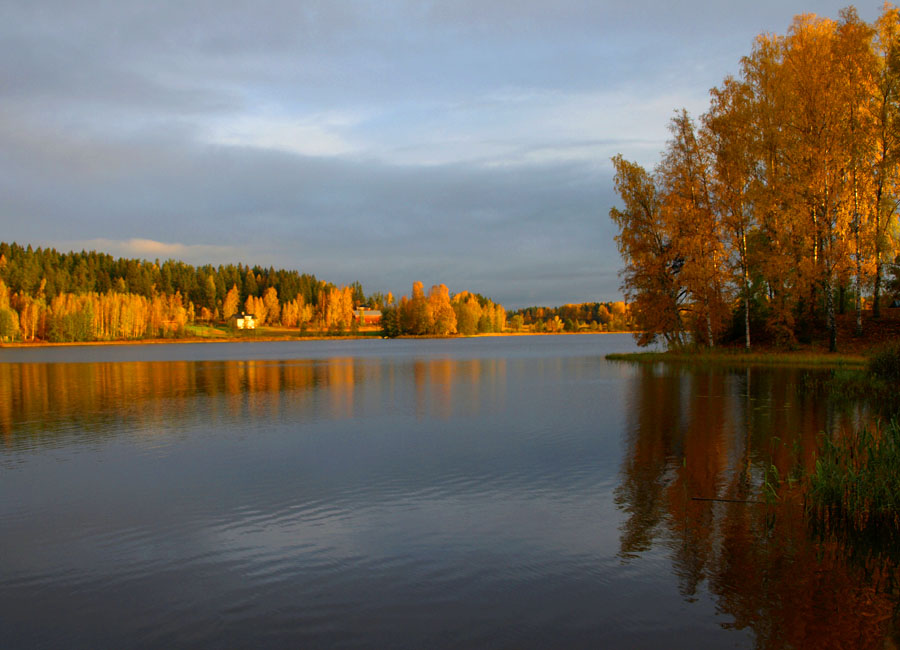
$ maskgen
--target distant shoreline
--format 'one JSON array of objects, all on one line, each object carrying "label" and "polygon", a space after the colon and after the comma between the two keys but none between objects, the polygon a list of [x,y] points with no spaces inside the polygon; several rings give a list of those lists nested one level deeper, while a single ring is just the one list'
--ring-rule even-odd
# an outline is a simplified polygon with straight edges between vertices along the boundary
[{"label": "distant shoreline", "polygon": [[[0,343],[0,349],[18,349],[58,347],[91,346],[156,345],[166,344],[215,343],[225,344],[300,341],[387,340],[378,334],[366,334],[334,336],[323,335],[303,336],[292,336],[288,335],[276,336],[268,335],[256,337],[201,337],[155,338],[127,340],[65,342],[54,342],[44,341]],[[630,334],[630,332],[513,332],[477,334],[469,336],[455,335],[423,335],[419,336],[405,335],[399,336],[394,340],[457,339],[467,339],[489,337],[593,335],[600,334]]]}]

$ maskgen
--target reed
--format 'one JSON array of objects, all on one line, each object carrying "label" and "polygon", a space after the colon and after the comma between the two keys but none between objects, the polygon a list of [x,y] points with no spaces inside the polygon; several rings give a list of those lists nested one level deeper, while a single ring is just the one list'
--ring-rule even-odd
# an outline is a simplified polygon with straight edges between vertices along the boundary
[{"label": "reed", "polygon": [[845,433],[836,438],[822,437],[814,469],[807,477],[806,507],[814,519],[838,528],[860,532],[868,531],[876,528],[900,531],[900,421],[895,419],[882,426],[874,424],[852,433]]}]

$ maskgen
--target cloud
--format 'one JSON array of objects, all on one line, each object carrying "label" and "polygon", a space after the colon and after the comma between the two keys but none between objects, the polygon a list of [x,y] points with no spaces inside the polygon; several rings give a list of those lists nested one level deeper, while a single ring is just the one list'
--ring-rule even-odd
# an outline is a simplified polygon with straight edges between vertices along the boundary
[{"label": "cloud", "polygon": [[[131,143],[127,151],[142,164],[132,167],[122,158],[116,173],[74,174],[66,149],[59,159],[50,152],[21,145],[5,149],[19,166],[5,166],[0,155],[0,213],[14,215],[11,239],[62,248],[90,248],[128,257],[182,259],[194,264],[241,263],[298,269],[342,285],[359,279],[368,290],[406,291],[414,279],[485,293],[511,307],[518,301],[551,303],[556,295],[614,299],[619,282],[603,283],[603,268],[614,271],[618,264],[606,215],[611,201],[609,176],[592,164],[554,161],[542,164],[489,168],[458,164],[427,166],[391,164],[370,159],[303,156],[265,149],[155,140]],[[85,159],[105,158],[108,143],[81,151]],[[43,175],[21,174],[20,167],[44,169]]]},{"label": "cloud", "polygon": [[48,245],[62,251],[92,250],[110,254],[116,257],[134,258],[152,260],[176,259],[196,264],[217,263],[232,263],[240,259],[242,251],[235,247],[204,244],[187,244],[155,241],[150,239],[132,238],[125,240],[114,240],[102,238],[81,240],[66,240],[50,241]]},{"label": "cloud", "polygon": [[[615,202],[609,158],[617,152],[650,168],[658,161],[673,110],[684,107],[697,117],[707,106],[707,89],[738,69],[757,32],[787,29],[792,14],[804,9],[800,0],[763,0],[747,5],[699,0],[685,3],[510,0],[437,2],[288,0],[171,2],[48,0],[38,3],[0,3],[0,74],[5,98],[0,109],[0,219],[4,238],[41,245],[98,248],[116,255],[180,258],[195,264],[237,262],[295,268],[341,284],[360,279],[368,289],[405,291],[414,279],[483,292],[508,305],[617,298],[619,260],[608,210]],[[817,9],[834,17],[844,2],[828,0]]]},{"label": "cloud", "polygon": [[209,129],[208,142],[215,144],[258,148],[289,152],[305,156],[332,156],[348,154],[359,151],[359,146],[351,142],[346,134],[347,130],[358,124],[361,118],[344,113],[288,117],[279,117],[260,115],[244,115],[232,116],[221,120]]}]

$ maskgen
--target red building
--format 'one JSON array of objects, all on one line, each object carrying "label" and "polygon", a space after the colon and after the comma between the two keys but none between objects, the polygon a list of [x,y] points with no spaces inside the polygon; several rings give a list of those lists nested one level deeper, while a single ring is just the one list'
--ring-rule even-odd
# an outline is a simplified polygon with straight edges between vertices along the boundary
[{"label": "red building", "polygon": [[365,308],[361,308],[353,311],[353,319],[362,326],[373,325],[379,325],[383,314],[380,310],[376,310]]}]

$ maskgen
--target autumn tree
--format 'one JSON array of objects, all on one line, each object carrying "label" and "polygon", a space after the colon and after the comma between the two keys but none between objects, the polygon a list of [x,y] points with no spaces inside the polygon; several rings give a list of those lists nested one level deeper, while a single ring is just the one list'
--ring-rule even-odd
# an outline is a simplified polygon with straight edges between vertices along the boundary
[{"label": "autumn tree", "polygon": [[713,346],[728,316],[724,293],[723,273],[726,261],[721,232],[721,225],[713,209],[711,180],[710,157],[696,136],[694,124],[683,108],[673,118],[670,124],[671,139],[657,173],[663,188],[663,220],[674,250],[678,251],[680,260],[679,281],[687,292],[684,309],[691,312],[695,340],[704,339],[709,346]]},{"label": "autumn tree", "polygon": [[336,288],[332,287],[327,293],[323,302],[323,317],[325,326],[328,330],[336,332],[342,332],[350,328],[353,318],[353,289],[349,287]]},{"label": "autumn tree", "polygon": [[273,287],[268,287],[265,291],[262,300],[264,308],[266,321],[270,324],[275,324],[279,321],[281,313],[281,308],[279,303],[276,289]]},{"label": "autumn tree", "polygon": [[407,334],[418,335],[425,335],[432,331],[434,326],[434,316],[431,305],[425,295],[422,282],[418,281],[413,282],[411,298],[402,297],[399,307],[400,330]]},{"label": "autumn tree", "polygon": [[875,54],[875,74],[872,107],[874,142],[873,180],[867,202],[873,223],[873,261],[874,265],[873,314],[876,318],[880,317],[880,306],[884,273],[884,259],[891,251],[890,228],[896,216],[900,191],[900,11],[894,6],[886,3],[882,13],[875,23],[875,37],[873,43]]},{"label": "autumn tree", "polygon": [[264,325],[267,321],[266,306],[263,300],[251,294],[247,296],[244,306],[244,311],[245,313],[254,315],[259,325]]},{"label": "autumn tree", "polygon": [[688,292],[679,276],[685,260],[681,252],[676,249],[670,226],[665,217],[657,180],[639,165],[625,160],[620,154],[612,159],[615,170],[615,187],[624,204],[624,209],[612,207],[609,215],[620,228],[616,239],[619,250],[625,262],[622,290],[626,297],[635,307],[639,332],[636,336],[639,344],[646,345],[661,337],[671,346],[684,345],[685,329],[682,314]]},{"label": "autumn tree", "polygon": [[859,19],[855,9],[848,8],[841,11],[841,20],[837,27],[835,45],[835,79],[841,89],[844,109],[844,146],[846,150],[848,194],[846,209],[849,213],[849,224],[852,235],[852,255],[855,290],[856,334],[862,336],[862,289],[867,266],[866,261],[872,257],[869,245],[876,238],[868,234],[874,223],[864,198],[871,195],[872,175],[871,154],[874,150],[877,121],[873,108],[878,109],[874,101],[877,60],[873,47],[874,29]]},{"label": "autumn tree", "polygon": [[853,8],[843,10],[838,21],[807,14],[795,17],[785,36],[768,34],[757,37],[750,54],[742,59],[740,75],[711,90],[710,107],[696,132],[684,111],[677,113],[670,127],[672,134],[663,158],[652,174],[618,156],[614,160],[616,188],[626,207],[610,211],[620,230],[617,240],[625,262],[623,289],[633,305],[643,344],[661,335],[671,345],[681,342],[683,331],[692,330],[694,342],[715,342],[735,307],[742,311],[745,348],[750,346],[751,304],[764,316],[767,333],[783,340],[807,339],[824,323],[830,350],[837,347],[837,311],[844,312],[844,297],[851,289],[856,301],[857,332],[861,332],[864,291],[873,286],[875,316],[879,315],[884,261],[895,252],[891,237],[900,198],[900,13],[888,3],[873,26],[861,21]]},{"label": "autumn tree", "polygon": [[728,254],[732,275],[737,278],[743,310],[745,349],[750,349],[751,262],[749,248],[749,238],[756,225],[754,212],[753,193],[758,186],[756,176],[758,151],[752,125],[752,93],[748,85],[728,77],[721,87],[711,89],[711,106],[704,118],[703,136],[712,158],[710,197],[712,210],[722,227],[724,236],[729,238]]},{"label": "autumn tree", "polygon": [[222,314],[223,318],[227,320],[228,318],[237,313],[240,302],[240,293],[236,284],[233,284],[231,289],[227,293],[224,300]]},{"label": "autumn tree", "polygon": [[[10,305],[10,300],[8,288],[4,282],[0,279],[0,340],[8,341],[17,338],[19,331],[19,319],[18,314]],[[1,260],[5,263],[5,257]]]},{"label": "autumn tree", "polygon": [[432,286],[427,299],[428,307],[430,311],[432,324],[429,333],[440,335],[453,334],[457,332],[457,317],[452,307],[448,290],[444,283],[440,285]]},{"label": "autumn tree", "polygon": [[456,315],[458,332],[463,335],[470,336],[478,333],[478,327],[482,314],[482,310],[477,297],[466,291],[455,294],[451,302],[453,308]]},{"label": "autumn tree", "polygon": [[281,322],[283,326],[292,328],[299,326],[304,314],[304,301],[301,294],[297,294],[294,300],[285,303],[282,308],[281,315]]}]

